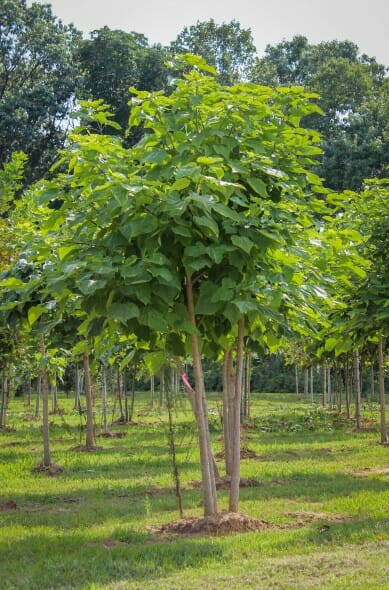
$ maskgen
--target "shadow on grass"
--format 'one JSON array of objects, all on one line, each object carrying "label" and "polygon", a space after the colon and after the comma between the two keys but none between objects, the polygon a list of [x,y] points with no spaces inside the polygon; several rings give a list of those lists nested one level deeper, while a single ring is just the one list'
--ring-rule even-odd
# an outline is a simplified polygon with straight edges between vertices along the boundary
[{"label": "shadow on grass", "polygon": [[[9,544],[5,542],[0,544],[0,550],[2,557],[0,568],[3,590],[40,590],[44,588],[57,589],[72,588],[73,590],[84,589],[94,584],[113,584],[122,580],[135,581],[164,577],[188,567],[201,568],[203,564],[223,561],[223,548],[209,539],[174,539],[168,542],[151,534],[138,532],[122,527],[112,533],[109,538],[96,537],[87,532],[83,533],[65,530],[40,532]],[[19,568],[23,562],[23,570]]]}]

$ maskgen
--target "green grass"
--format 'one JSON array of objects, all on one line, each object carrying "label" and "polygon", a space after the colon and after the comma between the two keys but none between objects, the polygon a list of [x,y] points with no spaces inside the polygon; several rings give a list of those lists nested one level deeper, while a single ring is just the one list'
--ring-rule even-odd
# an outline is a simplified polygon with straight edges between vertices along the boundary
[{"label": "green grass", "polygon": [[[147,528],[178,518],[177,502],[174,494],[167,440],[167,416],[164,410],[147,411],[148,395],[139,394],[136,403],[138,426],[114,426],[112,430],[128,431],[125,438],[96,439],[102,450],[86,453],[70,450],[84,437],[79,416],[71,410],[72,400],[60,399],[60,405],[68,411],[64,416],[51,415],[51,438],[53,461],[66,469],[56,478],[30,472],[42,456],[40,423],[23,420],[26,411],[21,400],[12,400],[8,425],[16,430],[0,433],[0,502],[16,501],[18,510],[0,511],[0,577],[2,590],[83,589],[93,590],[144,589],[228,589],[234,587],[287,589],[292,588],[342,589],[389,588],[389,476],[378,471],[389,467],[389,448],[378,445],[379,433],[353,433],[348,423],[293,395],[253,395],[253,429],[245,431],[244,445],[256,452],[258,458],[242,460],[242,477],[258,479],[262,486],[241,489],[240,511],[267,521],[273,526],[260,532],[213,538],[160,537]],[[185,516],[202,515],[202,494],[190,486],[189,481],[199,478],[198,451],[191,413],[182,401],[175,417],[178,459],[182,483]],[[216,409],[217,396],[210,396],[211,424],[214,451],[221,450],[220,425]],[[219,491],[219,509],[227,509],[228,493]],[[368,417],[376,415],[375,408],[368,407]]]}]

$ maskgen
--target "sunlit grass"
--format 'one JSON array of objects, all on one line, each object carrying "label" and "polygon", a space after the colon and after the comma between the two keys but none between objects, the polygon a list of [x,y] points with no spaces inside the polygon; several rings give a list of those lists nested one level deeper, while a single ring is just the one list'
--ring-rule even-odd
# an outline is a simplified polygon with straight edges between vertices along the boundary
[{"label": "sunlit grass", "polygon": [[[19,509],[0,511],[0,579],[3,590],[66,589],[111,590],[136,588],[171,589],[229,588],[244,585],[249,588],[389,588],[389,480],[384,470],[389,467],[388,448],[378,444],[379,433],[353,433],[348,422],[334,423],[330,415],[292,394],[253,395],[253,428],[244,431],[243,445],[256,453],[256,457],[242,461],[242,477],[256,479],[261,486],[241,489],[240,511],[269,522],[271,526],[261,532],[217,538],[160,538],[148,528],[178,518],[177,500],[173,488],[167,438],[167,414],[165,408],[147,412],[148,394],[139,394],[137,398],[138,425],[110,427],[112,431],[126,431],[124,438],[97,438],[96,443],[102,449],[89,453],[71,450],[84,439],[84,420],[72,410],[72,400],[60,399],[60,405],[68,413],[50,416],[52,460],[65,468],[61,475],[50,477],[30,472],[42,458],[41,430],[38,422],[24,420],[25,409],[21,400],[12,400],[8,426],[16,430],[0,433],[0,502],[15,501]],[[182,399],[175,415],[177,454],[183,491],[184,512],[188,516],[202,514],[202,496],[189,482],[200,477],[195,430],[188,406]],[[210,401],[213,447],[217,452],[222,448],[217,395],[212,395]],[[228,507],[228,493],[222,490],[219,494],[219,509]]]}]

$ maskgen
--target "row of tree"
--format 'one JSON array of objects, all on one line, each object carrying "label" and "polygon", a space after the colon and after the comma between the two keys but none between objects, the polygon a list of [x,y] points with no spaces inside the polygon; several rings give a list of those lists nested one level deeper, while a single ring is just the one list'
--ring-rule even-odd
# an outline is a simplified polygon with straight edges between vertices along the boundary
[{"label": "row of tree", "polygon": [[[333,41],[312,45],[302,35],[266,48],[264,57],[259,58],[249,29],[242,29],[237,20],[219,25],[212,20],[186,27],[169,46],[151,45],[143,34],[103,28],[92,32],[87,40],[71,25],[62,24],[53,14],[49,5],[33,4],[27,7],[26,0],[8,0],[0,5],[0,163],[8,162],[12,153],[20,150],[28,154],[29,162],[25,170],[25,185],[46,175],[56,158],[57,150],[64,145],[76,99],[102,100],[110,105],[114,120],[122,127],[116,132],[124,137],[130,111],[128,87],[151,91],[158,90],[171,91],[170,83],[175,73],[165,65],[175,54],[188,53],[199,55],[216,68],[219,82],[229,86],[240,81],[248,81],[273,87],[299,85],[320,95],[318,102],[324,114],[311,114],[302,121],[305,127],[318,130],[322,135],[323,156],[317,161],[316,170],[327,186],[335,190],[359,190],[365,178],[382,176],[388,153],[388,80],[385,67],[366,55],[360,55],[357,46],[349,41]],[[132,145],[140,139],[139,130],[132,130],[125,138],[125,145]]]},{"label": "row of tree", "polygon": [[[18,152],[9,157],[0,175],[2,218],[1,333],[3,380],[16,353],[21,358],[33,339],[42,380],[45,464],[50,463],[48,440],[48,395],[50,366],[64,349],[83,362],[88,421],[88,445],[93,444],[93,420],[90,369],[93,358],[101,363],[118,362],[120,367],[142,363],[155,375],[166,363],[178,370],[192,405],[199,436],[205,515],[217,513],[215,466],[210,441],[203,364],[203,357],[222,363],[224,441],[227,473],[231,477],[230,510],[238,509],[241,407],[247,351],[264,354],[281,350],[292,363],[302,366],[342,364],[345,376],[351,354],[354,360],[354,385],[359,385],[358,360],[361,351],[374,347],[379,353],[381,420],[381,442],[386,443],[384,380],[384,338],[388,333],[388,216],[389,180],[370,177],[360,192],[333,192],[315,171],[321,155],[317,95],[309,89],[321,62],[315,49],[300,39],[291,42],[307,49],[300,52],[301,71],[307,75],[306,91],[280,78],[269,86],[239,80],[255,70],[257,76],[274,75],[277,69],[269,47],[264,60],[256,60],[252,47],[244,59],[231,43],[226,44],[227,32],[252,46],[236,22],[224,30],[211,22],[183,31],[175,51],[192,50],[191,38],[217,39],[212,59],[217,59],[218,71],[200,57],[188,53],[175,59],[173,48],[169,49],[170,64],[162,67],[158,48],[150,48],[143,36],[102,29],[88,41],[77,40],[75,54],[84,59],[81,71],[82,87],[92,101],[81,100],[75,117],[78,127],[66,133],[67,115],[54,119],[65,145],[46,179],[32,185],[14,200],[24,182],[23,169],[26,165],[30,177],[44,175]],[[130,100],[111,101],[113,113],[104,102],[104,88],[114,97],[114,65],[121,63],[116,52],[110,68],[104,69],[112,42],[117,53],[125,48],[137,86],[131,86]],[[41,73],[42,67],[31,68],[34,52],[17,45],[18,29],[8,36],[8,53],[13,55],[5,67],[4,85],[23,63],[32,75]],[[375,91],[386,85],[383,68],[356,53],[354,62],[343,55],[330,58],[368,77],[376,73]],[[142,88],[140,80],[150,62],[160,63],[166,90]],[[49,8],[17,2],[21,14],[44,15],[68,38],[77,34],[52,18]],[[352,116],[350,108],[338,107],[330,119],[343,138],[347,136]],[[12,124],[31,117],[16,109],[5,128],[11,138]],[[352,43],[322,44],[330,51],[352,51]],[[194,388],[185,375],[184,360],[190,356],[193,367]],[[289,44],[282,43],[277,55],[289,52]],[[19,25],[15,15],[1,21]],[[101,84],[98,95],[93,93],[92,84]],[[38,134],[48,128],[40,121]],[[98,66],[86,83],[94,62]],[[73,95],[66,95],[66,109]],[[296,58],[290,70],[298,70]]]}]

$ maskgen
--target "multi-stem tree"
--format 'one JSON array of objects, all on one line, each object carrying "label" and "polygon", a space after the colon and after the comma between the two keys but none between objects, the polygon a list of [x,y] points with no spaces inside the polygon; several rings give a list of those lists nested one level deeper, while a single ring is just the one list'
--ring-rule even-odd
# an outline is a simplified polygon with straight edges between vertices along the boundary
[{"label": "multi-stem tree", "polygon": [[[166,337],[166,349],[177,355],[192,354],[195,380],[194,408],[199,436],[205,515],[217,513],[216,490],[210,440],[201,354],[206,344],[221,349],[238,337],[239,359],[242,355],[244,334],[273,310],[262,293],[265,283],[272,284],[279,294],[281,285],[292,281],[293,269],[282,272],[282,252],[293,248],[299,233],[314,225],[311,215],[317,204],[313,191],[321,181],[307,171],[317,150],[318,135],[298,127],[301,117],[317,110],[311,96],[296,88],[273,89],[243,83],[230,87],[221,86],[215,79],[215,72],[200,58],[188,55],[176,63],[185,71],[171,94],[132,91],[134,96],[129,125],[145,127],[143,139],[130,150],[123,149],[119,138],[92,134],[85,129],[73,134],[60,162],[65,171],[37,188],[33,197],[37,220],[46,206],[47,217],[41,227],[43,242],[56,250],[55,262],[46,266],[45,278],[48,291],[62,304],[75,295],[86,318],[81,327],[82,333],[89,338],[111,329],[134,335],[154,350],[161,332]],[[230,509],[236,510],[239,484],[239,409],[236,405],[231,448],[234,452]],[[95,103],[97,121],[109,125],[109,118],[103,105]],[[236,383],[241,382],[241,364],[239,360]]]}]

